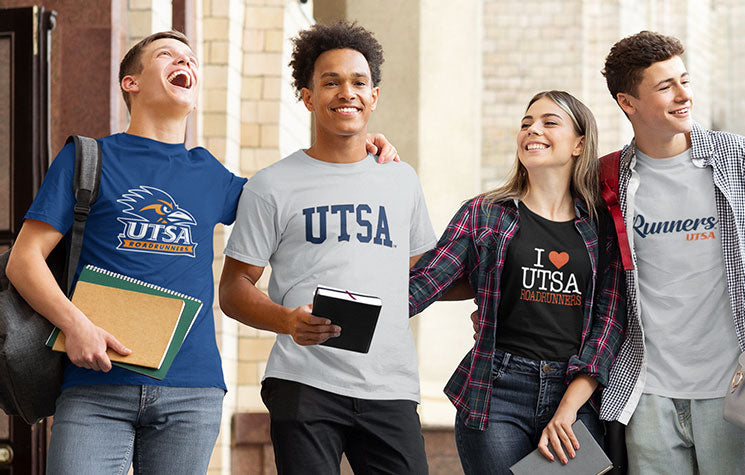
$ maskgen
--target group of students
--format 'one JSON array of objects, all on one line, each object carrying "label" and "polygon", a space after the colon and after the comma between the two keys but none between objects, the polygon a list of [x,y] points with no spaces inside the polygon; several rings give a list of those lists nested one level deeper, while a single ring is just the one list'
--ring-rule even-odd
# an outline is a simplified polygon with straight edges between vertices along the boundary
[{"label": "group of students", "polygon": [[[630,474],[745,473],[745,432],[723,420],[722,409],[727,379],[745,342],[745,137],[703,129],[691,119],[692,93],[679,40],[645,31],[617,42],[610,51],[603,72],[612,95],[632,124],[635,139],[621,152],[619,197],[636,266],[624,272],[612,222],[599,198],[597,126],[590,110],[566,91],[543,91],[530,99],[518,133],[515,166],[505,185],[465,202],[437,242],[415,170],[394,158],[395,150],[381,135],[367,135],[367,123],[377,104],[384,52],[372,34],[357,24],[342,23],[309,27],[295,38],[291,64],[295,91],[314,118],[313,146],[294,153],[245,180],[227,171],[205,148],[184,148],[185,117],[195,108],[200,69],[186,38],[175,31],[154,34],[132,47],[120,65],[120,85],[132,118],[126,132],[99,139],[104,154],[99,198],[90,215],[80,261],[200,298],[205,303],[167,376],[161,382],[111,365],[105,350],[130,353],[115,337],[90,322],[60,291],[44,260],[72,226],[74,201],[71,191],[74,151],[69,144],[55,158],[14,245],[6,273],[26,300],[66,334],[68,360],[53,425],[47,465],[49,474],[126,473],[131,464],[136,473],[205,473],[219,429],[225,386],[213,327],[213,226],[233,223],[219,288],[220,305],[225,314],[245,324],[277,333],[260,392],[269,411],[276,466],[282,474],[337,474],[343,452],[356,473],[427,474],[428,470],[417,406],[419,399],[417,357],[408,319],[439,299],[476,299],[475,343],[444,388],[457,410],[454,435],[466,474],[501,473],[537,446],[548,459],[570,464],[579,447],[570,425],[579,418],[602,446],[604,420],[625,423]],[[369,353],[363,354],[317,345],[345,330],[312,313],[310,302],[317,284],[377,294],[384,301]],[[177,240],[193,253],[170,252],[163,246],[123,247],[130,219],[140,222],[144,241]],[[267,264],[271,266],[268,296],[255,287]],[[157,223],[138,213],[158,208]]]}]

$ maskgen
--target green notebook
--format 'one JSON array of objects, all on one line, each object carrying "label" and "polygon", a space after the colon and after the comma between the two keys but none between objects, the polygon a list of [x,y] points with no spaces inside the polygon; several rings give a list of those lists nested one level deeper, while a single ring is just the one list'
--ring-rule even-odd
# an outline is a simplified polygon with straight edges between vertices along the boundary
[{"label": "green notebook", "polygon": [[[132,291],[182,300],[184,305],[174,333],[160,367],[156,369],[119,362],[111,362],[115,365],[160,380],[165,377],[202,306],[202,302],[197,299],[172,290],[167,289],[97,267],[88,265],[81,271],[79,281],[87,282]],[[46,345],[52,347],[59,333],[59,329],[55,328],[47,340]]]}]

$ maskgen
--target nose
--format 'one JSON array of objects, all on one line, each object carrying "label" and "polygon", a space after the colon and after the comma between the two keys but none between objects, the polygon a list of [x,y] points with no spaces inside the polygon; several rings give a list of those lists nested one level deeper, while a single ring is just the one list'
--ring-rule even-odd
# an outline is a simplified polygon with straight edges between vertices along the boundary
[{"label": "nose", "polygon": [[689,85],[687,84],[678,83],[676,90],[676,100],[679,102],[686,102],[690,100],[692,96],[691,90]]},{"label": "nose", "polygon": [[542,130],[538,125],[538,121],[534,122],[535,123],[530,124],[526,130],[526,132],[530,135],[540,135],[542,134]]},{"label": "nose", "polygon": [[338,92],[339,97],[347,100],[351,100],[355,98],[356,93],[352,85],[348,82],[344,82],[340,85],[339,94]]},{"label": "nose", "polygon": [[178,53],[175,57],[174,59],[177,64],[182,65],[188,65],[193,64],[189,55],[185,53]]}]

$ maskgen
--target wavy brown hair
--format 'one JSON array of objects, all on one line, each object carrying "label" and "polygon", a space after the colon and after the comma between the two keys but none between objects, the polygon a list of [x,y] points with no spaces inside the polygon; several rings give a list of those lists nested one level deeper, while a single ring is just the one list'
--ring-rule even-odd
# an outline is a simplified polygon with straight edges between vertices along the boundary
[{"label": "wavy brown hair", "polygon": [[642,80],[644,70],[656,62],[665,61],[675,56],[682,56],[686,50],[677,38],[646,30],[620,40],[614,44],[605,60],[604,68],[601,72],[606,79],[608,89],[613,99],[617,100],[618,93],[627,93],[637,98],[638,87]]},{"label": "wavy brown hair", "polygon": [[[533,103],[545,97],[551,100],[568,114],[571,119],[576,133],[584,138],[584,145],[581,153],[574,163],[570,185],[570,190],[573,196],[583,201],[587,208],[591,219],[595,216],[600,194],[599,189],[598,162],[598,132],[595,119],[591,111],[580,101],[570,94],[564,91],[551,90],[538,93],[531,99],[526,108],[526,112]],[[530,184],[527,170],[516,155],[513,168],[505,184],[493,190],[483,193],[479,197],[493,202],[514,199],[522,200],[526,196]]]}]

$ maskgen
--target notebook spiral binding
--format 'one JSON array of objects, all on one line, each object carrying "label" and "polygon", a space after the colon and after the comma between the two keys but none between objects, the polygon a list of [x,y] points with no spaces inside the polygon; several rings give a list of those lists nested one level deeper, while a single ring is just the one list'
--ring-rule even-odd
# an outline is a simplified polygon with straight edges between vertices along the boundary
[{"label": "notebook spiral binding", "polygon": [[85,268],[91,271],[95,272],[130,282],[135,284],[140,285],[178,297],[201,303],[201,301],[195,298],[182,293],[153,284],[142,281],[128,276],[104,269],[103,268],[91,265],[86,265]]}]

